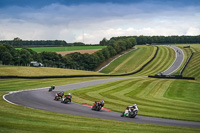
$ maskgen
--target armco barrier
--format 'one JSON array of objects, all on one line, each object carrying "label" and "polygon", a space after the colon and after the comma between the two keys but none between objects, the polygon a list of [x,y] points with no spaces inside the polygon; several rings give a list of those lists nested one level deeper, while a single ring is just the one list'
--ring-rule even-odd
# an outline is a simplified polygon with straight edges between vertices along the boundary
[{"label": "armco barrier", "polygon": [[157,75],[153,76],[149,76],[147,77],[154,78],[159,78],[172,79],[184,79],[195,80],[195,78],[193,77],[182,77],[182,75]]},{"label": "armco barrier", "polygon": [[153,61],[153,60],[156,56],[158,52],[159,48],[159,47],[156,46],[156,48],[157,48],[155,53],[153,57],[145,64],[138,70],[134,72],[125,74],[113,75],[77,75],[61,76],[30,76],[32,77],[28,76],[0,76],[0,79],[4,79],[15,78],[30,79],[38,79],[53,78],[69,78],[84,77],[106,77],[121,76],[126,76],[138,73],[139,72],[143,69],[152,61]]}]

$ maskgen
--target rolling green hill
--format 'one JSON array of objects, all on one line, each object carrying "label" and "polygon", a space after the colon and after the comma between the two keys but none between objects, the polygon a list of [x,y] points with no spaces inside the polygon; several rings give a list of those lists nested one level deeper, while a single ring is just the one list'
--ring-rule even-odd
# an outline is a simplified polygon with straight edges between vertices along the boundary
[{"label": "rolling green hill", "polygon": [[103,73],[114,74],[118,74],[129,73],[137,70],[148,60],[150,60],[152,55],[154,55],[156,48],[153,46],[139,45],[141,46],[137,46],[138,49],[132,51],[120,57],[114,61],[108,66],[101,71]]},{"label": "rolling green hill", "polygon": [[158,45],[159,49],[158,53],[155,59],[150,63],[140,72],[135,74],[135,75],[140,76],[154,75],[164,71],[165,70],[170,67],[173,62],[174,62],[175,58],[175,51],[172,49],[168,47],[163,46],[159,46]]},{"label": "rolling green hill", "polygon": [[[154,46],[138,46],[138,49],[127,54],[119,58],[114,61],[107,67],[100,72],[102,72],[110,74],[117,74],[128,73],[136,71],[140,68],[147,62],[152,58],[155,53],[156,49]],[[140,76],[154,75],[159,73],[165,70],[174,62],[175,58],[175,51],[172,49],[168,47],[162,46],[158,46],[159,48],[158,53],[155,59],[150,63],[140,72],[135,74],[135,75]],[[165,55],[170,55],[168,56]]]}]

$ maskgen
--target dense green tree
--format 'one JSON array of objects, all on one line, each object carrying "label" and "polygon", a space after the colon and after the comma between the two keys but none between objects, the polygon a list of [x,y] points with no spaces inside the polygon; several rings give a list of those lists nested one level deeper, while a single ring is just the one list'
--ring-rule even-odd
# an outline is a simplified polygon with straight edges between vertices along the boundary
[{"label": "dense green tree", "polygon": [[108,45],[108,40],[105,38],[103,38],[102,42],[101,40],[99,44],[102,46],[104,46]]},{"label": "dense green tree", "polygon": [[102,49],[102,53],[105,58],[106,59],[107,59],[111,56],[110,55],[108,48],[107,47]]},{"label": "dense green tree", "polygon": [[2,59],[2,64],[7,65],[9,65],[12,60],[12,56],[9,52],[5,52],[2,54],[1,61]]}]

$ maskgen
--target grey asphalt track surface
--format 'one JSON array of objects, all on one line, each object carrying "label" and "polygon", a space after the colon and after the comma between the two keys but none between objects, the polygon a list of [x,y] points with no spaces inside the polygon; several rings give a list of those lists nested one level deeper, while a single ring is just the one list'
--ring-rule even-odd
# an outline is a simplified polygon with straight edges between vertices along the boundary
[{"label": "grey asphalt track surface", "polygon": [[178,69],[181,65],[184,59],[184,55],[183,51],[179,48],[174,46],[168,46],[173,49],[174,49],[174,50],[176,53],[176,58],[172,65],[166,70],[163,72],[161,73],[164,75],[170,75]]},{"label": "grey asphalt track surface", "polygon": [[[171,126],[192,127],[199,128],[200,126],[200,122],[197,122],[183,121],[166,119],[149,117],[141,116],[136,116],[136,118],[132,118],[120,117],[121,113],[114,112],[101,110],[102,111],[94,111],[89,107],[84,106],[79,104],[73,103],[73,96],[72,99],[72,103],[68,104],[64,104],[59,101],[53,101],[56,92],[81,88],[95,85],[112,81],[120,80],[121,79],[126,79],[124,78],[113,78],[111,79],[104,79],[98,80],[79,83],[72,84],[61,86],[56,86],[55,90],[51,92],[48,92],[48,88],[43,88],[31,90],[24,91],[12,92],[6,95],[4,95],[4,99],[9,102],[11,103],[20,105],[36,109],[49,111],[67,114],[82,116],[98,118],[105,119],[120,121],[134,122],[139,123],[154,124]],[[106,100],[105,103],[106,105]],[[124,111],[123,109],[122,112]]]}]

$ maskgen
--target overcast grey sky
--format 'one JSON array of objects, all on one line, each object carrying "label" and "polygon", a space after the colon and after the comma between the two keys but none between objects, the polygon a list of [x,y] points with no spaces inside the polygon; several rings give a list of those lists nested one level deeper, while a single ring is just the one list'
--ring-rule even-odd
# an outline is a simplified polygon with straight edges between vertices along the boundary
[{"label": "overcast grey sky", "polygon": [[0,0],[0,40],[10,40],[16,37],[18,37],[24,40],[64,40],[68,42],[73,42],[84,41],[84,43],[89,43],[93,44],[97,43],[105,37],[108,39],[114,36],[146,35],[200,35],[200,1],[196,0],[164,0],[132,0],[128,1],[118,0],[84,0],[80,1],[76,0],[37,0],[33,1],[21,0]]}]

